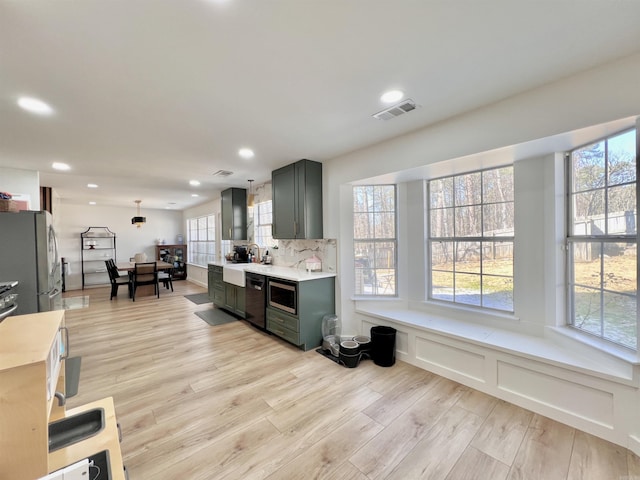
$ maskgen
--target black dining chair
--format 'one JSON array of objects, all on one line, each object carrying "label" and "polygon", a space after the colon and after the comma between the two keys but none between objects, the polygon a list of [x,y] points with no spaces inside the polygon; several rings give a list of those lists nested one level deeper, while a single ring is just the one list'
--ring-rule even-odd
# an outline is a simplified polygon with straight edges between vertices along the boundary
[{"label": "black dining chair", "polygon": [[108,259],[110,260],[105,260],[105,262],[111,285],[110,301],[115,295],[117,297],[118,287],[122,285],[127,285],[130,298],[132,294],[132,288],[129,276],[125,277],[121,276],[113,259]]},{"label": "black dining chair", "polygon": [[158,272],[156,262],[145,262],[143,263],[135,263],[132,275],[132,300],[135,301],[135,293],[138,286],[145,285],[154,285],[154,292],[159,299]]},{"label": "black dining chair", "polygon": [[166,289],[170,288],[172,293],[174,291],[173,286],[172,279],[173,281],[173,268],[172,268],[165,271],[158,272],[158,281],[163,284]]}]

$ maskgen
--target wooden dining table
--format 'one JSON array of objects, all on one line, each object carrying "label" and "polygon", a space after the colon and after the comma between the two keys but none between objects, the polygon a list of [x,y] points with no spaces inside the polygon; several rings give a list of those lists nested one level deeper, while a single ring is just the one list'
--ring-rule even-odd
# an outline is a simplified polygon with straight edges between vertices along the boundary
[{"label": "wooden dining table", "polygon": [[[117,263],[117,269],[120,271],[127,271],[132,272],[135,268],[135,262],[124,262],[120,263]],[[167,270],[175,267],[174,266],[173,263],[170,263],[162,261],[156,261],[157,270]],[[151,263],[149,262],[143,262],[146,263]]]},{"label": "wooden dining table", "polygon": [[[143,285],[137,290],[136,297],[141,296],[154,295],[154,291],[153,286]],[[122,262],[116,264],[118,271],[122,271],[133,272],[135,268],[135,262]],[[174,268],[174,264],[162,261],[155,261],[156,265],[158,271],[162,271]],[[144,263],[151,263],[149,262],[141,262]]]}]

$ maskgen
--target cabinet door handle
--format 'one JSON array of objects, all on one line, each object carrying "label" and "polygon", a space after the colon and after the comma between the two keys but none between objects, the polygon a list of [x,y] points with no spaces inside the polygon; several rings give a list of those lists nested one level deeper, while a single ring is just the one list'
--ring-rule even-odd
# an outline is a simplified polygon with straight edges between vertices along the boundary
[{"label": "cabinet door handle", "polygon": [[297,237],[298,231],[298,222],[296,221],[294,221],[294,236]]},{"label": "cabinet door handle", "polygon": [[60,330],[64,332],[64,354],[65,355],[61,356],[61,360],[69,358],[69,334],[68,329],[66,326],[62,326],[61,328],[60,326]]}]

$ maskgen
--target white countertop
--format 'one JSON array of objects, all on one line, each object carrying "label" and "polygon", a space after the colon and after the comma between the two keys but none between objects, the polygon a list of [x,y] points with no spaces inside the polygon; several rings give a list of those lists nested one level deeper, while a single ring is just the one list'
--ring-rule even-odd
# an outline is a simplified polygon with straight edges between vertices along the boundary
[{"label": "white countertop", "polygon": [[250,263],[232,263],[224,261],[215,261],[208,264],[212,265],[221,266],[227,268],[231,268],[264,275],[298,282],[318,279],[335,277],[337,275],[332,272],[308,272],[305,270],[288,267]]}]

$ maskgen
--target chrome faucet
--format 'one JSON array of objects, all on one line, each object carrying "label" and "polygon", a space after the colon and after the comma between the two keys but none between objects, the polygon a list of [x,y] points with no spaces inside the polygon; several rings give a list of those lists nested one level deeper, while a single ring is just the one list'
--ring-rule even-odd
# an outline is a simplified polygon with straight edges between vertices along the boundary
[{"label": "chrome faucet", "polygon": [[66,402],[66,400],[65,396],[62,392],[56,391],[54,395],[58,400],[58,406],[64,406]]},{"label": "chrome faucet", "polygon": [[261,260],[260,253],[260,247],[256,244],[255,243],[253,244],[248,245],[248,249],[250,249],[255,246],[257,250],[257,261],[259,264]]}]

